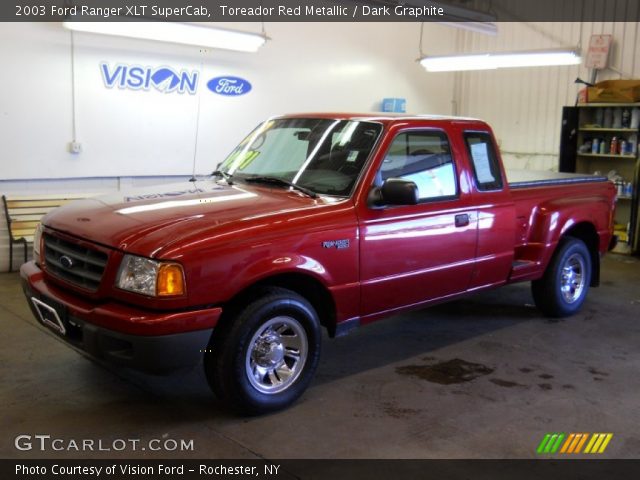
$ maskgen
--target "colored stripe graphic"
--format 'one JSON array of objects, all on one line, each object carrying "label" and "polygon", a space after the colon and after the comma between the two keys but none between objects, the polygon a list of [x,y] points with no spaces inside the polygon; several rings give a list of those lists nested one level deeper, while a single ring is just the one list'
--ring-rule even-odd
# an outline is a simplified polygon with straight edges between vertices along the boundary
[{"label": "colored stripe graphic", "polygon": [[583,446],[587,440],[587,439],[589,436],[589,434],[587,433],[583,433],[581,439],[576,447],[575,452],[576,454],[581,452]]},{"label": "colored stripe graphic", "polygon": [[543,453],[547,454],[551,454],[556,453],[562,442],[565,437],[565,433],[547,433],[539,445],[537,449],[537,453],[541,454]]},{"label": "colored stripe graphic", "polygon": [[610,441],[613,435],[612,433],[594,433],[587,446],[584,453],[596,454],[597,453],[599,454],[604,452]]},{"label": "colored stripe graphic", "polygon": [[539,454],[544,453],[544,451],[545,447],[551,436],[551,434],[547,433],[539,445],[537,449],[537,453]]},{"label": "colored stripe graphic", "polygon": [[582,434],[575,434],[574,440],[573,441],[569,447],[568,452],[566,452],[570,454],[574,453],[577,446],[579,442],[582,438]]},{"label": "colored stripe graphic", "polygon": [[613,433],[596,433],[592,434],[586,433],[570,433],[568,434],[555,432],[545,434],[537,449],[537,454],[553,454],[557,453],[566,454],[578,454],[582,453],[589,454],[602,454],[606,449],[613,436]]},{"label": "colored stripe graphic", "polygon": [[576,433],[571,435],[574,437],[570,445],[567,443],[563,449],[564,451],[566,446],[566,453],[572,454],[575,453],[575,454],[580,453],[581,449],[589,435],[585,433]]},{"label": "colored stripe graphic", "polygon": [[571,433],[567,438],[560,452],[561,453],[567,453],[568,448],[575,438],[576,434],[575,433]]},{"label": "colored stripe graphic", "polygon": [[565,434],[563,433],[559,433],[557,438],[552,448],[551,449],[550,453],[556,453],[561,444],[562,440],[565,438]]}]

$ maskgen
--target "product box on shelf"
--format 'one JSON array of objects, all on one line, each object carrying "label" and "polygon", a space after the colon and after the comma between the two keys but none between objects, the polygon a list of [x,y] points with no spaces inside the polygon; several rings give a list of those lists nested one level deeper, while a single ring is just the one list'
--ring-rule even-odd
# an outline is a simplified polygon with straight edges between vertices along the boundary
[{"label": "product box on shelf", "polygon": [[592,87],[586,88],[586,95],[583,94],[579,95],[579,102],[584,103],[632,103],[640,101],[640,80],[608,80],[599,82]]}]

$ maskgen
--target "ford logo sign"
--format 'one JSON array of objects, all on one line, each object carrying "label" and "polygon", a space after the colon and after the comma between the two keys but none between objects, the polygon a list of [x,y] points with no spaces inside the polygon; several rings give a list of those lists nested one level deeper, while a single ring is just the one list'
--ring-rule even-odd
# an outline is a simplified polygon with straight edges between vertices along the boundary
[{"label": "ford logo sign", "polygon": [[70,269],[73,268],[74,264],[72,258],[66,255],[62,255],[59,259],[60,264],[66,269]]},{"label": "ford logo sign", "polygon": [[221,77],[216,77],[210,80],[207,84],[208,89],[217,94],[228,96],[236,96],[243,95],[251,91],[252,87],[251,83],[246,80],[239,77],[229,76],[223,76]]}]

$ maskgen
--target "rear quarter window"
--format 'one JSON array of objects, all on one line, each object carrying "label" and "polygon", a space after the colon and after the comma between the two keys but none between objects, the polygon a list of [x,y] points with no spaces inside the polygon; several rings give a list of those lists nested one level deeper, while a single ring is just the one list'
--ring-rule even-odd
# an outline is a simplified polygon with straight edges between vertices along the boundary
[{"label": "rear quarter window", "polygon": [[486,132],[465,132],[464,136],[467,149],[473,168],[474,177],[478,190],[485,191],[500,190],[503,186],[503,182],[497,155],[493,144],[491,135]]}]

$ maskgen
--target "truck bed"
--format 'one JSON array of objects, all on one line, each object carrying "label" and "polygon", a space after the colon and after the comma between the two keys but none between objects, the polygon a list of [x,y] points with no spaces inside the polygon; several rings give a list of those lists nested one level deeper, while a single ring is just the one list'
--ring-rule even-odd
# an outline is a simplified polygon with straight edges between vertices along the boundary
[{"label": "truck bed", "polygon": [[609,244],[609,228],[614,186],[606,177],[584,174],[573,174],[541,171],[509,170],[507,176],[512,198],[514,202],[519,230],[516,235],[514,264],[511,280],[518,280],[539,278],[548,263],[558,237],[552,235],[558,226],[568,225],[570,228],[573,223],[568,220],[567,212],[571,212],[589,205],[589,215],[577,220],[579,222],[587,218],[596,230],[592,233],[598,236],[594,248],[601,253],[605,252]]},{"label": "truck bed", "polygon": [[506,172],[509,185],[511,189],[534,187],[553,185],[560,185],[581,183],[606,182],[608,177],[584,174],[563,173],[547,171],[535,171],[515,169],[508,169]]}]

